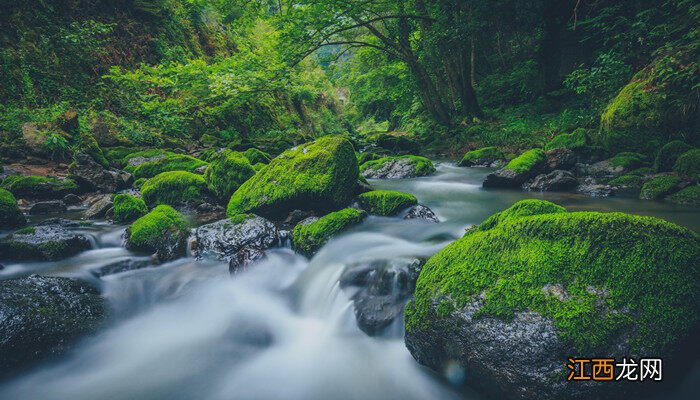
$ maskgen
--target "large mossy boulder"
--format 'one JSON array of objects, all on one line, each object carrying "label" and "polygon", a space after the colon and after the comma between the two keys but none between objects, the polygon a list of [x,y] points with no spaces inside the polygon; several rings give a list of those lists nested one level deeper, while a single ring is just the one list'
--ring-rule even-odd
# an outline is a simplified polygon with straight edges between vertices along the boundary
[{"label": "large mossy boulder", "polygon": [[700,149],[693,149],[682,154],[676,161],[672,170],[682,176],[683,176],[695,181],[700,180]]},{"label": "large mossy boulder", "polygon": [[640,199],[647,200],[654,200],[661,199],[679,190],[682,180],[676,176],[659,176],[647,182],[642,186],[640,194]]},{"label": "large mossy boulder", "polygon": [[78,232],[80,225],[74,222],[58,219],[49,219],[35,226],[20,229],[7,236],[0,239],[0,259],[16,261],[57,261],[73,256],[92,247],[90,239],[85,235]]},{"label": "large mossy boulder", "polygon": [[550,141],[545,145],[545,150],[548,151],[556,149],[564,148],[573,150],[577,150],[586,147],[587,142],[585,129],[579,128],[568,134],[561,134],[556,136]]},{"label": "large mossy boulder", "polygon": [[672,171],[675,164],[678,158],[685,153],[693,149],[693,147],[682,141],[677,140],[668,143],[661,148],[657,154],[655,161],[655,166],[658,172],[665,172]]},{"label": "large mossy boulder", "polygon": [[254,213],[272,218],[285,216],[294,209],[326,211],[338,209],[348,204],[354,194],[359,172],[353,148],[349,140],[335,136],[328,136],[283,152],[238,188],[231,197],[227,209],[227,215],[232,216],[237,214]]},{"label": "large mossy boulder", "polygon": [[27,222],[23,214],[20,210],[16,199],[11,192],[4,189],[0,189],[0,229],[14,228],[17,227],[22,226]]},{"label": "large mossy boulder", "polygon": [[411,194],[397,191],[385,190],[374,190],[362,194],[358,196],[358,200],[362,208],[366,210],[371,214],[383,216],[392,216],[396,215],[401,211],[417,204],[417,198]]},{"label": "large mossy boulder", "polygon": [[315,221],[308,223],[301,223],[295,226],[293,233],[293,246],[296,251],[306,256],[311,256],[315,253],[332,238],[348,228],[361,222],[367,216],[364,211],[351,208],[347,208],[326,215]]},{"label": "large mossy boulder", "polygon": [[159,205],[146,215],[140,218],[127,228],[125,235],[126,237],[126,248],[133,250],[155,253],[160,261],[168,261],[186,255],[187,239],[190,233],[188,224],[182,215],[171,207],[166,205]]},{"label": "large mossy boulder", "polygon": [[127,223],[135,220],[143,216],[148,213],[148,208],[143,199],[127,194],[116,194],[113,199],[113,220],[118,223]]},{"label": "large mossy boulder", "polygon": [[488,167],[492,166],[496,163],[502,162],[506,158],[504,153],[496,147],[491,146],[469,151],[465,153],[458,165],[460,166],[475,167]]},{"label": "large mossy boulder", "polygon": [[539,174],[543,171],[547,164],[547,158],[545,152],[541,149],[530,149],[512,160],[501,169],[488,175],[484,181],[483,186],[489,188],[520,188],[525,182]]},{"label": "large mossy boulder", "polygon": [[205,173],[204,178],[209,189],[215,196],[224,202],[228,201],[233,193],[246,181],[255,174],[250,161],[244,154],[228,150],[224,150],[211,157],[210,164]]},{"label": "large mossy boulder", "polygon": [[664,357],[664,368],[671,367],[675,356],[686,350],[678,345],[695,332],[700,321],[700,237],[690,230],[656,218],[636,216],[621,213],[567,212],[555,205],[544,201],[521,202],[491,218],[430,258],[420,273],[414,299],[407,305],[405,317],[407,347],[419,362],[441,373],[449,365],[463,367],[468,384],[497,398],[549,399],[562,398],[621,398],[621,391],[640,387],[631,385],[610,386],[609,382],[591,382],[581,385],[566,382],[567,371],[564,367],[567,357],[602,355],[614,358]]},{"label": "large mossy boulder", "polygon": [[267,153],[260,150],[256,148],[249,148],[242,153],[249,161],[250,164],[253,165],[260,163],[264,164],[268,164],[271,160],[272,157]]},{"label": "large mossy boulder", "polygon": [[676,203],[680,204],[691,205],[700,205],[700,185],[694,185],[685,188],[671,196],[670,196],[669,200]]},{"label": "large mossy boulder", "polygon": [[143,199],[148,205],[152,206],[160,204],[165,204],[173,206],[187,205],[191,206],[203,203],[208,195],[208,189],[204,178],[200,175],[182,171],[172,171],[159,174],[145,182],[141,188],[141,192]]},{"label": "large mossy boulder", "polygon": [[67,179],[61,179],[49,177],[37,176],[9,176],[2,181],[1,187],[12,193],[15,197],[36,200],[44,200],[59,199],[68,194],[76,192],[78,188],[74,181]]},{"label": "large mossy boulder", "polygon": [[156,158],[150,161],[145,162],[133,168],[127,168],[127,170],[133,171],[133,174],[136,179],[141,178],[150,178],[155,176],[164,172],[177,171],[184,171],[192,173],[199,168],[207,165],[207,163],[191,156],[180,154],[172,154]]},{"label": "large mossy boulder", "polygon": [[435,168],[432,162],[428,158],[412,155],[406,155],[402,156],[392,156],[384,157],[366,162],[360,166],[360,171],[365,178],[384,179],[399,179],[417,177],[429,175],[435,172]]},{"label": "large mossy boulder", "polygon": [[96,332],[103,323],[107,308],[104,300],[94,287],[78,280],[58,277],[46,277],[34,275],[23,278],[0,281],[0,355],[0,378],[15,374],[25,367],[41,359],[58,357],[71,348],[80,337]]}]

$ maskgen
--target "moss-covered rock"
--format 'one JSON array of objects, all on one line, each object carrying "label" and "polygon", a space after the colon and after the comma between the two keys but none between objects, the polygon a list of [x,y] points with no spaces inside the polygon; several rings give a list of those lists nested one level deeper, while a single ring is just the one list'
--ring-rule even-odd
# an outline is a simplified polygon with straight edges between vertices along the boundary
[{"label": "moss-covered rock", "polygon": [[490,146],[466,152],[458,165],[461,166],[491,166],[495,162],[501,160],[505,160],[505,156],[502,151],[496,147]]},{"label": "moss-covered rock", "polygon": [[173,152],[161,149],[148,149],[126,153],[122,159],[121,163],[127,171],[133,172],[134,168],[146,162],[154,161],[158,159],[166,157],[166,156],[175,155]]},{"label": "moss-covered rock", "polygon": [[375,160],[381,157],[381,156],[374,152],[368,151],[364,151],[366,152],[362,152],[356,153],[356,157],[358,162],[358,165],[361,165],[369,161]]},{"label": "moss-covered rock", "polygon": [[676,176],[660,176],[652,179],[643,185],[640,194],[640,199],[647,200],[653,200],[660,199],[679,190],[679,185],[682,180]]},{"label": "moss-covered rock", "polygon": [[670,200],[676,203],[690,205],[700,205],[700,185],[694,185],[685,188],[669,197]]},{"label": "moss-covered rock", "polygon": [[607,184],[615,186],[636,187],[640,187],[642,183],[642,178],[638,175],[626,174],[611,180]]},{"label": "moss-covered rock", "polygon": [[113,200],[113,220],[118,223],[124,223],[133,221],[148,213],[148,208],[142,199],[128,194],[117,194]]},{"label": "moss-covered rock", "polygon": [[328,214],[313,222],[306,224],[299,224],[294,228],[293,235],[293,239],[294,249],[298,252],[307,256],[310,256],[317,252],[329,239],[346,229],[361,222],[367,214],[363,211],[352,208],[347,208],[342,210]]},{"label": "moss-covered rock", "polygon": [[270,162],[272,157],[267,153],[260,150],[256,148],[249,148],[242,153],[248,159],[250,164],[253,165],[260,163],[264,164],[268,164]]},{"label": "moss-covered rock", "polygon": [[396,191],[384,190],[376,190],[364,193],[358,196],[361,207],[366,210],[371,214],[386,216],[392,216],[398,214],[400,211],[417,204],[417,198],[411,194]]},{"label": "moss-covered rock", "polygon": [[700,149],[693,149],[683,154],[679,157],[674,165],[673,170],[679,174],[683,176],[696,181],[700,179]]},{"label": "moss-covered rock", "polygon": [[389,156],[366,162],[359,167],[363,177],[370,178],[398,179],[424,176],[432,174],[436,170],[433,164],[428,158],[411,155],[405,155],[403,156]]},{"label": "moss-covered rock", "polygon": [[26,198],[39,200],[60,198],[68,194],[76,192],[78,188],[74,181],[67,179],[61,179],[39,176],[9,176],[2,181],[1,187],[9,191],[15,196],[19,198]]},{"label": "moss-covered rock", "polygon": [[536,215],[567,212],[565,208],[550,202],[534,199],[527,199],[516,203],[508,209],[492,215],[484,221],[478,226],[478,230],[487,230],[492,228],[501,223],[518,218]]},{"label": "moss-covered rock", "polygon": [[143,150],[137,147],[116,146],[114,147],[104,148],[103,151],[105,158],[112,164],[114,164],[120,167],[124,167],[124,159],[128,156]]},{"label": "moss-covered rock", "polygon": [[11,192],[4,189],[0,189],[0,229],[12,228],[24,225],[26,223],[26,219],[20,210],[16,199]]},{"label": "moss-covered rock", "polygon": [[608,160],[612,166],[617,167],[621,167],[627,170],[631,170],[636,169],[649,164],[645,155],[639,153],[629,152],[623,152],[617,154],[613,157]]},{"label": "moss-covered rock", "polygon": [[579,128],[568,134],[561,134],[555,137],[549,142],[546,144],[545,149],[547,151],[560,148],[565,148],[573,150],[581,149],[586,147],[586,134],[585,129]]},{"label": "moss-covered rock", "polygon": [[182,215],[171,207],[166,205],[159,205],[149,213],[135,221],[126,231],[127,242],[127,248],[139,251],[155,252],[161,261],[165,261],[174,259],[185,254],[187,239],[189,235],[189,231],[188,224]]},{"label": "moss-covered rock", "polygon": [[73,228],[80,228],[72,225],[70,221],[51,219],[32,227],[23,228],[7,236],[0,239],[0,259],[22,261],[54,261],[68,258],[91,248],[91,242],[86,235],[73,231]]},{"label": "moss-covered rock", "polygon": [[351,199],[355,189],[358,175],[358,166],[351,143],[342,137],[327,136],[307,144],[287,150],[274,159],[269,164],[240,186],[232,196],[227,208],[227,215],[232,215],[251,212],[265,216],[278,217],[286,215],[293,209],[308,210],[312,209],[323,210],[333,210],[345,206]]},{"label": "moss-covered rock", "polygon": [[668,143],[661,148],[657,154],[655,161],[655,166],[658,172],[667,172],[672,170],[674,165],[679,157],[686,152],[693,149],[693,147],[682,141],[676,140]]},{"label": "moss-covered rock", "polygon": [[488,175],[483,183],[483,187],[493,187],[518,188],[529,179],[539,174],[545,167],[547,163],[547,158],[545,152],[541,149],[532,149],[523,153],[519,156],[513,159],[501,169],[493,173]]},{"label": "moss-covered rock", "polygon": [[187,155],[177,154],[173,155],[170,155],[150,161],[144,163],[133,168],[133,174],[135,178],[149,178],[164,172],[179,171],[193,172],[203,166],[207,165],[207,163],[203,161]]},{"label": "moss-covered rock", "polygon": [[133,186],[135,189],[139,189],[140,190],[145,182],[149,179],[146,178],[139,178],[134,181]]},{"label": "moss-covered rock", "polygon": [[[430,258],[420,273],[413,301],[406,306],[406,345],[418,361],[440,372],[448,362],[456,362],[471,373],[466,376],[472,384],[491,393],[530,398],[571,398],[584,393],[593,398],[610,396],[609,385],[581,387],[566,382],[562,354],[605,354],[612,357],[639,357],[649,353],[663,358],[681,350],[677,347],[700,322],[700,237],[689,230],[656,218],[635,216],[619,213],[565,212],[553,205],[540,205],[540,209],[549,208],[558,212],[502,219],[488,229],[476,229]],[[503,365],[518,365],[504,373]]]},{"label": "moss-covered rock", "polygon": [[208,187],[211,192],[224,202],[229,200],[232,194],[246,181],[255,174],[255,172],[248,159],[241,153],[228,150],[223,150],[211,159],[210,164],[205,173],[204,178]]},{"label": "moss-covered rock", "polygon": [[145,182],[141,188],[141,192],[143,199],[148,205],[153,206],[158,204],[179,205],[194,205],[202,203],[204,198],[208,195],[207,185],[204,178],[200,175],[182,171],[162,172]]}]

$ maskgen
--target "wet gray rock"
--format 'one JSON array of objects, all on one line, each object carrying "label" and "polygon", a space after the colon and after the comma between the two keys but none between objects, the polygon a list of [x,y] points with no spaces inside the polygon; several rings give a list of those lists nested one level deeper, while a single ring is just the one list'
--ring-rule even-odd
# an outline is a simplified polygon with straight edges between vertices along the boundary
[{"label": "wet gray rock", "polygon": [[587,195],[593,197],[608,197],[614,195],[615,191],[614,187],[609,185],[596,183],[595,180],[590,179],[586,179],[583,183],[576,188],[576,192],[582,194]]},{"label": "wet gray rock", "polygon": [[29,228],[25,228],[0,239],[0,258],[7,260],[26,261],[55,261],[70,257],[91,248],[91,243],[87,236],[67,229],[70,224],[64,223],[59,219],[53,219]]},{"label": "wet gray rock", "polygon": [[524,189],[532,191],[567,191],[575,189],[578,185],[578,181],[574,175],[571,172],[562,170],[556,170],[546,174],[541,174],[534,178],[533,181],[524,185]]},{"label": "wet gray rock", "polygon": [[229,271],[232,275],[246,270],[248,266],[256,262],[263,260],[266,256],[264,251],[259,248],[251,246],[245,246],[233,255],[229,262]]},{"label": "wet gray rock", "polygon": [[488,188],[521,188],[522,185],[542,170],[542,167],[534,168],[536,172],[531,171],[519,172],[509,169],[504,168],[487,175],[483,183],[483,187]]},{"label": "wet gray rock", "polygon": [[426,206],[418,204],[410,208],[404,217],[405,220],[409,220],[418,219],[427,221],[432,222],[439,222],[438,218],[432,210]]},{"label": "wet gray rock", "polygon": [[359,287],[359,291],[353,296],[355,316],[360,329],[371,336],[379,334],[397,318],[402,315],[405,304],[411,297],[415,288],[415,284],[423,264],[422,260],[415,258],[399,258],[390,260],[376,260],[347,266],[339,281],[341,287]]},{"label": "wet gray rock", "polygon": [[90,191],[100,191],[106,193],[114,193],[122,189],[130,187],[133,181],[133,176],[126,172],[115,169],[107,169],[95,162],[93,158],[86,154],[78,154],[75,161],[71,166],[70,171],[81,188]]},{"label": "wet gray rock", "polygon": [[69,194],[65,196],[64,196],[62,200],[67,206],[77,205],[82,203],[82,199],[78,196],[74,194]]},{"label": "wet gray rock", "polygon": [[288,230],[292,230],[294,226],[298,224],[302,221],[314,215],[314,213],[310,211],[300,210],[294,210],[290,212],[282,223],[282,227],[286,228]]},{"label": "wet gray rock", "polygon": [[577,156],[571,149],[563,148],[558,148],[546,152],[547,162],[549,170],[570,170],[574,168],[576,164],[577,160]]},{"label": "wet gray rock", "polygon": [[93,275],[99,278],[100,277],[106,276],[128,271],[146,268],[153,265],[151,258],[129,258],[110,263],[101,267],[90,271]]},{"label": "wet gray rock", "polygon": [[92,204],[84,213],[84,219],[98,219],[105,218],[108,212],[113,206],[112,195],[104,195],[97,198]]},{"label": "wet gray rock", "polygon": [[0,355],[0,376],[8,376],[41,359],[59,356],[72,347],[76,340],[83,336],[96,332],[102,322],[106,312],[106,304],[97,289],[81,281],[65,278],[33,275],[25,278],[0,281]]},{"label": "wet gray rock", "polygon": [[603,160],[590,165],[586,164],[577,164],[575,167],[577,176],[586,176],[588,177],[610,179],[623,175],[628,170],[622,166],[615,166],[608,160]]},{"label": "wet gray rock", "polygon": [[382,179],[399,179],[415,177],[420,175],[418,171],[415,161],[410,158],[393,158],[374,168],[367,169],[361,173],[365,178]]},{"label": "wet gray rock", "polygon": [[198,258],[205,257],[211,257],[232,263],[230,268],[236,270],[242,268],[248,263],[261,258],[259,253],[279,243],[278,229],[267,219],[255,215],[241,222],[233,223],[230,219],[226,219],[202,226],[195,230],[195,238],[192,244],[192,251]]},{"label": "wet gray rock", "polygon": [[31,215],[39,215],[52,214],[66,212],[67,208],[66,204],[62,201],[58,200],[38,202],[31,206],[28,212]]}]

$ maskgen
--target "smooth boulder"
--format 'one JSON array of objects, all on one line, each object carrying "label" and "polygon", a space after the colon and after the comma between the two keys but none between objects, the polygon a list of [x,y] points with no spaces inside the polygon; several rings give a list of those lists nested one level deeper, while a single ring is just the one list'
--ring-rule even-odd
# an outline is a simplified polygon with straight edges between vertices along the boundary
[{"label": "smooth boulder", "polygon": [[263,251],[279,243],[278,229],[272,223],[263,217],[247,214],[225,219],[198,227],[194,233],[194,241],[191,249],[197,258],[212,257],[222,261],[236,260],[235,264],[236,268],[243,266],[251,258],[244,255],[256,253],[256,250]]},{"label": "smooth boulder", "polygon": [[68,258],[91,248],[91,242],[86,235],[72,230],[79,227],[65,220],[51,219],[34,226],[20,229],[0,240],[0,258],[5,260],[26,261],[54,261]]},{"label": "smooth boulder", "polygon": [[424,157],[409,155],[403,156],[391,156],[365,162],[360,168],[362,174],[365,178],[382,179],[399,179],[424,176],[432,174],[435,170],[433,163],[428,159]]}]

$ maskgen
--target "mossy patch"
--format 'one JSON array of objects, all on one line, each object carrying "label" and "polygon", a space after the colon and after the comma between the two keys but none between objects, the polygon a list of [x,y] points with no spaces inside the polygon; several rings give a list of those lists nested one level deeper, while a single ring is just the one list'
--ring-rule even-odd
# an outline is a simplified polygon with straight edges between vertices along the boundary
[{"label": "mossy patch", "polygon": [[478,230],[487,230],[492,228],[503,222],[512,220],[518,218],[536,215],[555,213],[561,213],[566,212],[565,208],[550,202],[536,199],[527,199],[516,203],[508,209],[492,215],[484,221],[478,226]]},{"label": "mossy patch", "polygon": [[203,161],[187,155],[175,154],[177,155],[169,155],[162,158],[146,162],[138,166],[133,169],[133,174],[135,178],[149,178],[164,172],[179,171],[193,172],[198,168],[207,165],[207,163]]},{"label": "mossy patch", "polygon": [[[419,275],[414,301],[406,307],[406,329],[423,328],[439,322],[432,319],[440,319],[483,297],[483,303],[475,317],[492,316],[509,320],[515,312],[534,311],[553,321],[558,335],[582,354],[609,349],[623,331],[627,336],[633,354],[658,354],[670,344],[687,335],[699,320],[700,298],[700,238],[692,231],[656,218],[635,216],[619,213],[575,212],[557,212],[503,220],[488,230],[476,230],[453,243],[429,259]],[[562,299],[542,289],[548,285],[561,285],[568,297]],[[433,304],[445,302],[444,311],[436,316],[431,311]]]},{"label": "mossy patch", "polygon": [[495,161],[500,160],[504,160],[505,156],[503,152],[496,147],[492,146],[469,151],[465,153],[463,157],[459,163],[459,166],[469,166],[477,164],[489,164]]},{"label": "mossy patch", "polygon": [[545,149],[547,151],[560,148],[565,148],[573,150],[580,149],[585,147],[587,143],[586,138],[586,133],[584,128],[578,128],[569,134],[561,134],[555,137],[549,142],[546,144]]},{"label": "mossy patch", "polygon": [[141,189],[143,185],[148,179],[146,178],[138,178],[140,179],[136,179],[133,184],[133,187],[137,189]]},{"label": "mossy patch", "polygon": [[171,155],[175,155],[175,153],[166,150],[160,149],[149,149],[145,150],[142,150],[128,153],[121,159],[122,165],[128,165],[132,159],[141,158],[147,159],[157,157],[163,157]]},{"label": "mossy patch", "polygon": [[163,246],[165,238],[180,237],[186,237],[190,231],[187,223],[182,215],[171,207],[166,205],[159,205],[149,213],[135,221],[128,229],[128,247],[137,250],[151,251],[159,249]]},{"label": "mossy patch", "polygon": [[27,227],[16,230],[15,232],[12,233],[15,235],[32,235],[36,233],[36,228],[34,227]]},{"label": "mossy patch", "polygon": [[4,189],[0,189],[0,228],[11,228],[24,225],[26,221],[24,216],[20,210],[16,199],[10,191]]},{"label": "mossy patch", "polygon": [[231,197],[227,210],[228,216],[248,212],[275,217],[284,215],[294,209],[334,210],[346,205],[352,197],[358,176],[358,166],[351,143],[342,137],[327,136],[310,143],[293,148],[282,153],[238,188]]},{"label": "mossy patch", "polygon": [[693,180],[697,180],[700,179],[700,149],[694,149],[684,153],[679,157],[674,165],[673,170],[679,174]]},{"label": "mossy patch", "polygon": [[144,201],[151,206],[159,204],[178,205],[189,205],[201,203],[202,198],[206,196],[207,192],[207,186],[204,178],[200,175],[182,171],[172,171],[159,174],[145,182],[140,190]]},{"label": "mossy patch", "polygon": [[610,165],[617,167],[622,167],[628,170],[631,170],[639,168],[643,166],[648,165],[647,158],[645,155],[639,153],[629,152],[623,152],[617,154],[613,157],[609,159]]},{"label": "mossy patch", "polygon": [[659,176],[645,183],[642,187],[640,194],[640,199],[649,200],[653,200],[660,199],[678,190],[678,186],[681,182],[680,178],[676,176]]},{"label": "mossy patch", "polygon": [[224,202],[229,200],[232,194],[246,181],[255,174],[255,173],[248,159],[241,153],[228,150],[223,150],[211,158],[211,162],[205,173],[204,178],[208,187],[211,192]]},{"label": "mossy patch", "polygon": [[690,205],[700,205],[700,185],[694,185],[685,188],[678,192],[672,195],[669,199],[676,203]]},{"label": "mossy patch", "polygon": [[255,214],[238,214],[234,215],[229,218],[232,223],[235,224],[239,224],[244,222],[250,219],[255,218]]},{"label": "mossy patch", "polygon": [[390,162],[394,162],[397,160],[408,160],[413,165],[414,171],[411,175],[412,177],[416,177],[429,175],[435,172],[435,168],[432,161],[424,157],[412,155],[406,155],[402,156],[388,156],[365,162],[360,167],[360,171],[363,172],[370,170],[379,170],[386,164]]},{"label": "mossy patch", "polygon": [[271,156],[267,153],[260,150],[256,148],[249,148],[242,153],[249,161],[250,165],[254,165],[258,163],[267,164],[271,161]]},{"label": "mossy patch", "polygon": [[65,195],[77,191],[77,186],[74,181],[67,179],[60,180],[55,178],[39,176],[9,176],[2,181],[1,187],[9,191],[15,196],[21,198],[46,199],[54,199]]},{"label": "mossy patch", "polygon": [[386,216],[396,215],[402,210],[417,204],[417,198],[411,194],[396,191],[384,190],[376,190],[364,193],[358,196],[359,201],[361,206],[371,214]]},{"label": "mossy patch", "polygon": [[614,186],[620,186],[637,187],[641,186],[642,180],[641,176],[628,174],[627,175],[623,175],[612,180],[607,183]]},{"label": "mossy patch", "polygon": [[655,161],[655,166],[658,172],[667,172],[672,170],[674,165],[679,157],[686,152],[693,149],[693,147],[682,141],[676,140],[668,143],[661,148],[657,154]]},{"label": "mossy patch", "polygon": [[369,151],[370,152],[364,152],[356,153],[356,157],[358,162],[358,165],[361,165],[369,161],[375,160],[381,157],[377,154],[377,153]]},{"label": "mossy patch", "polygon": [[294,249],[300,253],[309,256],[316,252],[331,238],[346,229],[361,222],[367,214],[363,211],[352,208],[345,209],[331,213],[309,224],[300,224],[295,227],[293,233],[293,237]]},{"label": "mossy patch", "polygon": [[113,199],[113,220],[118,223],[124,223],[133,221],[148,213],[148,208],[143,200],[134,196],[127,194],[117,194]]},{"label": "mossy patch", "polygon": [[523,153],[519,156],[510,161],[503,169],[511,170],[518,173],[523,173],[528,172],[540,165],[546,162],[546,155],[542,149],[532,149]]}]

